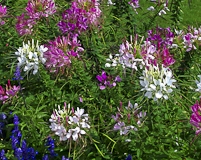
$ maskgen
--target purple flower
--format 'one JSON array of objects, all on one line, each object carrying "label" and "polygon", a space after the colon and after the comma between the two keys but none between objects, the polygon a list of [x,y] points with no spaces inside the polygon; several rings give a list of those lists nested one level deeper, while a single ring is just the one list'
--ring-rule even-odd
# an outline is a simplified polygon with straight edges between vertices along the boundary
[{"label": "purple flower", "polygon": [[46,146],[48,146],[48,150],[49,152],[51,157],[56,157],[57,155],[54,150],[55,148],[54,140],[50,137],[48,137],[46,141]]},{"label": "purple flower", "polygon": [[114,81],[112,77],[113,76],[107,76],[105,70],[104,72],[103,70],[101,75],[97,75],[96,78],[100,83],[99,86],[101,90],[103,90],[107,87],[111,88],[116,86],[116,82],[120,82],[121,80],[121,79],[118,75],[115,79]]},{"label": "purple flower", "polygon": [[130,153],[126,159],[127,160],[132,160],[132,155],[131,157]]},{"label": "purple flower", "polygon": [[6,88],[4,89],[1,85],[0,88],[0,101],[4,101],[2,102],[4,103],[8,100],[17,95],[18,91],[20,90],[20,86],[14,86],[16,85],[13,86],[12,87],[9,79],[7,85],[6,83]]},{"label": "purple flower", "polygon": [[2,6],[0,3],[0,25],[4,25],[5,23],[6,22],[1,19],[6,15],[7,11],[7,10],[6,6]]},{"label": "purple flower", "polygon": [[62,156],[62,160],[70,160],[70,158],[65,158],[65,156]]},{"label": "purple flower", "polygon": [[19,160],[35,160],[36,158],[36,154],[37,154],[39,153],[35,151],[32,147],[28,148],[25,140],[22,140],[22,144],[20,146],[21,138],[22,136],[18,126],[19,124],[19,119],[17,115],[14,115],[13,121],[14,125],[14,129],[12,131],[11,140],[12,144],[12,148],[14,151],[14,156]]},{"label": "purple flower", "polygon": [[201,108],[200,103],[197,101],[191,108],[192,112],[193,112],[190,119],[190,123],[194,126],[196,127],[196,134],[197,136],[200,132],[201,134],[201,114],[200,116]]},{"label": "purple flower", "polygon": [[80,9],[73,5],[72,6],[72,7],[62,13],[62,19],[58,24],[59,29],[61,30],[63,34],[67,33],[71,33],[75,34],[75,33],[79,34],[85,31],[88,27],[87,23],[87,19],[84,15],[85,10]]},{"label": "purple flower", "polygon": [[7,160],[7,158],[6,158],[4,149],[2,149],[0,153],[0,159],[3,160]]},{"label": "purple flower", "polygon": [[97,26],[99,23],[99,19],[101,14],[101,10],[99,8],[99,3],[95,0],[76,0],[74,1],[73,1],[71,6],[68,10],[64,11],[62,15],[62,19],[58,24],[59,28],[62,32],[63,34],[67,33],[76,34],[74,33],[80,34],[85,31],[91,26]]},{"label": "purple flower", "polygon": [[17,80],[18,81],[23,80],[23,77],[21,77],[21,73],[20,68],[19,66],[16,66],[16,71],[15,71],[13,80]]},{"label": "purple flower", "polygon": [[0,133],[2,136],[2,131],[5,125],[5,119],[8,117],[3,113],[1,113],[0,116]]},{"label": "purple flower", "polygon": [[139,2],[139,0],[132,0],[128,2],[137,14],[138,14],[136,10],[136,9],[140,7]]},{"label": "purple flower", "polygon": [[26,13],[24,14],[23,12],[23,14],[17,17],[16,29],[18,33],[18,34],[22,36],[23,35],[31,35],[33,31],[33,27],[36,23],[34,19],[30,19],[28,15]]},{"label": "purple flower", "polygon": [[52,0],[40,0],[32,1],[34,0],[29,0],[26,8],[27,13],[31,20],[32,19],[39,19],[43,17],[47,18],[48,16],[53,15],[56,11],[55,2]]},{"label": "purple flower", "polygon": [[74,35],[72,36],[68,35],[67,37],[61,36],[63,37],[57,37],[54,41],[50,41],[48,45],[47,44],[48,51],[44,53],[44,57],[47,59],[45,64],[46,66],[50,71],[51,72],[57,72],[55,73],[61,72],[63,73],[65,69],[71,65],[71,58],[73,57],[77,57],[81,56],[79,54],[85,50],[81,47],[80,41],[77,39],[78,35]]},{"label": "purple flower", "polygon": [[43,156],[42,160],[49,160],[49,158],[47,154]]}]

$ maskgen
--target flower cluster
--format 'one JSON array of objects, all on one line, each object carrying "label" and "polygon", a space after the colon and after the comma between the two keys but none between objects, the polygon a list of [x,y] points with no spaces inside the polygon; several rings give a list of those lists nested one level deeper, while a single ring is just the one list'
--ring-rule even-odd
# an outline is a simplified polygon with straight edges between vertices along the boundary
[{"label": "flower cluster", "polygon": [[160,69],[159,66],[150,65],[149,67],[145,68],[144,72],[143,70],[143,75],[144,76],[140,77],[140,83],[143,88],[142,87],[141,91],[146,91],[145,96],[149,98],[153,98],[154,101],[156,101],[159,99],[163,99],[163,98],[167,100],[170,93],[173,92],[173,88],[176,88],[174,84],[173,83],[177,81],[171,77],[173,77],[172,71],[167,67],[168,68],[163,67],[163,64]]},{"label": "flower cluster", "polygon": [[[55,149],[55,145],[54,140],[50,137],[48,137],[46,141],[46,144],[45,144],[48,148],[49,154],[50,152],[50,157],[52,157],[53,158],[57,156],[57,155],[54,150]],[[48,160],[49,158],[49,157],[46,153],[46,155],[44,155],[43,160]]]},{"label": "flower cluster", "polygon": [[54,0],[40,0],[32,1],[34,0],[29,0],[27,4],[26,10],[27,11],[21,14],[21,15],[17,17],[16,29],[20,36],[25,35],[32,34],[34,25],[36,24],[37,20],[38,20],[43,17],[47,18],[48,16],[53,15],[56,11],[55,3]]},{"label": "flower cluster", "polygon": [[65,103],[64,106],[64,108],[62,110],[59,105],[58,108],[58,110],[55,109],[55,110],[51,116],[51,117],[49,120],[51,123],[50,127],[53,132],[60,137],[60,141],[64,141],[73,139],[73,141],[75,141],[79,140],[77,139],[82,137],[82,135],[86,134],[86,131],[84,131],[90,128],[90,126],[88,120],[88,114],[84,114],[84,109],[80,109],[79,106],[75,112],[73,108],[71,110],[70,105],[70,103],[67,108]]},{"label": "flower cluster", "polygon": [[99,82],[100,82],[99,86],[101,90],[103,90],[107,87],[111,88],[116,86],[116,82],[120,82],[121,80],[122,79],[118,76],[116,76],[114,80],[112,77],[113,76],[107,76],[105,70],[104,72],[103,70],[101,75],[97,75],[96,77]]},{"label": "flower cluster", "polygon": [[84,50],[81,46],[80,41],[77,39],[78,35],[77,36],[76,34],[71,37],[69,34],[67,37],[61,36],[63,37],[57,37],[54,41],[50,41],[48,45],[46,45],[48,49],[48,51],[44,53],[44,56],[47,60],[45,66],[52,72],[59,72],[59,71],[63,72],[67,66],[68,67],[71,63],[71,57],[79,57],[79,53],[83,52]]},{"label": "flower cluster", "polygon": [[158,49],[162,47],[168,47],[168,48],[172,46],[173,44],[174,37],[174,33],[169,29],[171,28],[166,28],[156,27],[156,29],[154,30],[149,30],[148,33],[148,41],[150,41],[152,45],[156,46],[157,48]]},{"label": "flower cluster", "polygon": [[[128,105],[128,106],[124,108],[122,108],[122,103],[120,103],[120,108],[118,108],[118,111],[115,116],[113,114],[112,117],[115,121],[116,122],[113,129],[115,131],[120,131],[120,135],[126,135],[132,130],[137,131],[138,129],[136,128],[142,126],[142,122],[146,115],[146,112],[140,111],[139,110],[140,108],[136,102],[134,105],[132,105],[129,100]],[[137,125],[135,126],[131,125],[136,123],[137,120]]]},{"label": "flower cluster", "polygon": [[[198,28],[189,27],[188,29],[188,33],[183,35],[183,42],[182,42],[184,46],[184,47],[186,50],[186,52],[188,52],[192,50],[196,50],[198,48],[195,46],[199,46],[201,42],[201,27],[197,29]],[[197,45],[195,44],[198,43]]]},{"label": "flower cluster", "polygon": [[6,88],[4,89],[1,85],[0,88],[0,101],[2,101],[4,103],[9,100],[13,97],[16,96],[20,89],[20,86],[14,86],[16,85],[13,86],[12,87],[9,79],[7,85],[6,83]]},{"label": "flower cluster", "polygon": [[36,158],[36,156],[38,152],[36,152],[32,147],[28,148],[25,140],[22,140],[22,142],[20,145],[22,135],[19,129],[19,120],[17,115],[14,115],[14,120],[13,118],[14,126],[14,130],[13,128],[11,138],[12,144],[12,148],[14,151],[14,156],[19,160],[24,159],[31,160],[35,160]]},{"label": "flower cluster", "polygon": [[131,42],[130,44],[127,40],[125,41],[120,45],[119,54],[115,54],[113,57],[110,53],[109,58],[106,59],[107,63],[106,62],[105,67],[116,67],[119,63],[124,69],[126,68],[130,68],[134,70],[138,70],[138,68],[142,69],[145,64],[143,59],[142,59],[140,54],[138,53],[140,48],[138,44],[137,46],[137,40],[138,36],[136,34],[134,42],[132,42],[132,36],[131,38]]},{"label": "flower cluster", "polygon": [[16,68],[13,79],[14,80],[18,81],[23,80],[23,77],[21,75],[21,71],[19,66],[17,64]]},{"label": "flower cluster", "polygon": [[3,21],[4,16],[7,14],[7,10],[6,6],[2,6],[0,3],[0,26],[5,24],[5,21]]},{"label": "flower cluster", "polygon": [[99,2],[98,4],[97,0],[75,0],[74,2],[73,0],[71,7],[62,14],[62,19],[58,24],[59,27],[63,34],[64,33],[70,33],[75,34],[75,33],[79,34],[85,31],[88,27],[93,25],[97,26],[99,22],[100,14],[101,16],[101,11],[99,8]]},{"label": "flower cluster", "polygon": [[4,113],[0,113],[0,135],[4,134],[3,133],[2,131],[4,128],[5,124],[5,120],[7,117]]},{"label": "flower cluster", "polygon": [[23,46],[21,47],[19,47],[18,51],[14,53],[17,55],[18,62],[17,66],[25,68],[22,70],[28,74],[29,71],[33,70],[33,74],[35,75],[38,72],[39,66],[40,61],[43,65],[46,61],[46,58],[43,57],[44,51],[45,53],[48,49],[49,48],[42,46],[44,45],[39,46],[38,41],[34,45],[34,41],[32,38],[32,43],[31,45],[29,40],[27,45],[23,41]]},{"label": "flower cluster", "polygon": [[0,153],[0,159],[3,160],[7,160],[6,156],[5,158],[5,152],[3,148]]},{"label": "flower cluster", "polygon": [[131,6],[137,14],[138,14],[136,10],[136,9],[140,7],[139,2],[139,0],[132,0],[128,2],[130,4],[128,5],[132,5]]},{"label": "flower cluster", "polygon": [[31,19],[39,19],[43,17],[47,18],[48,16],[53,15],[56,11],[55,3],[54,0],[40,0],[32,1],[34,0],[29,0],[27,4],[26,10],[28,15],[30,18]]},{"label": "flower cluster", "polygon": [[190,123],[194,126],[196,127],[196,135],[200,134],[201,132],[201,124],[200,126],[201,122],[201,114],[200,116],[201,110],[201,98],[199,103],[198,100],[192,107],[191,105],[191,109],[193,113],[192,114],[190,119]]},{"label": "flower cluster", "polygon": [[172,33],[170,29],[171,28],[163,28],[157,27],[155,31],[153,30],[149,30],[148,33],[148,37],[146,41],[142,46],[141,55],[150,63],[155,65],[158,64],[162,64],[166,67],[167,67],[175,63],[175,59],[173,57],[170,53],[170,49],[173,48],[175,48],[177,45],[173,43],[174,37],[173,31]]}]

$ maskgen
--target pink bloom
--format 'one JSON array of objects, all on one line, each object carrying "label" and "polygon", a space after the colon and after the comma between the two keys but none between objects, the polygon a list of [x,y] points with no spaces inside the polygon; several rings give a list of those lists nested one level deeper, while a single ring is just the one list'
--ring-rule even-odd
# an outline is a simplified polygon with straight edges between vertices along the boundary
[{"label": "pink bloom", "polygon": [[190,119],[190,123],[194,126],[196,127],[196,135],[198,135],[201,131],[201,114],[200,116],[201,112],[201,106],[199,102],[197,101],[191,108],[192,112],[193,112]]},{"label": "pink bloom", "polygon": [[4,25],[5,23],[6,22],[1,19],[6,15],[7,11],[7,10],[6,6],[4,6],[0,5],[0,25]]},{"label": "pink bloom", "polygon": [[116,82],[120,82],[121,80],[122,79],[118,76],[114,78],[111,76],[107,76],[105,70],[104,72],[103,70],[101,75],[97,75],[96,78],[100,83],[99,86],[101,90],[103,90],[107,87],[110,87],[111,88],[116,86]]},{"label": "pink bloom", "polygon": [[27,5],[26,9],[28,16],[32,19],[39,19],[43,17],[47,17],[54,14],[56,11],[56,9],[55,4],[53,0],[29,0]]},{"label": "pink bloom", "polygon": [[16,29],[18,33],[22,36],[23,35],[28,35],[32,34],[33,29],[33,25],[34,26],[36,22],[32,19],[28,19],[30,18],[25,14],[23,13],[22,15],[17,17]]},{"label": "pink bloom", "polygon": [[11,87],[10,80],[8,80],[8,83],[6,85],[6,89],[4,89],[1,85],[0,88],[0,101],[4,101],[2,102],[4,103],[11,98],[15,96],[16,96],[16,95],[20,89],[20,86],[14,86],[16,85],[12,86]]},{"label": "pink bloom", "polygon": [[98,25],[99,19],[101,15],[101,9],[100,11],[99,7],[100,3],[99,5],[98,0],[75,0],[77,1],[74,1],[78,3],[73,3],[74,6],[78,8],[84,9],[86,12],[86,18],[88,19],[88,23],[94,25]]},{"label": "pink bloom", "polygon": [[69,34],[68,37],[63,37],[65,36],[59,37],[57,37],[54,41],[50,41],[48,45],[47,44],[48,50],[48,51],[44,53],[44,57],[47,59],[46,64],[45,64],[47,68],[49,68],[51,72],[56,72],[56,73],[60,71],[62,72],[66,69],[65,68],[70,66],[71,62],[71,57],[79,57],[79,53],[83,52],[84,50],[81,46],[80,41],[77,40],[77,35],[75,35],[71,38]]}]

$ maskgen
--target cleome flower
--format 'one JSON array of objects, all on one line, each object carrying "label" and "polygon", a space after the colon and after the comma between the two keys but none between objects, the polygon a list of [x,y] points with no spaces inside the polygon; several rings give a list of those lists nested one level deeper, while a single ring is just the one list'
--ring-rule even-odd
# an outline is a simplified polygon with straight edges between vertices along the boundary
[{"label": "cleome flower", "polygon": [[45,66],[51,71],[49,72],[54,72],[58,73],[59,71],[63,72],[67,66],[68,67],[71,63],[71,57],[77,57],[81,56],[79,54],[85,50],[81,47],[80,41],[77,39],[78,35],[73,35],[72,38],[69,34],[67,37],[61,36],[63,37],[58,37],[54,40],[49,42],[48,46],[47,44],[48,51],[44,53],[44,56],[47,60]]},{"label": "cleome flower", "polygon": [[120,45],[119,54],[111,55],[108,56],[110,57],[106,59],[107,63],[106,62],[105,67],[116,67],[119,63],[124,69],[126,68],[130,68],[134,70],[138,70],[138,68],[142,69],[145,64],[141,56],[139,56],[140,58],[137,57],[137,50],[138,52],[136,40],[137,40],[137,34],[135,38],[135,43],[132,42],[132,37],[131,39],[131,43],[130,43],[127,41],[124,42]]},{"label": "cleome flower", "polygon": [[0,26],[5,24],[5,20],[4,22],[2,18],[7,14],[7,7],[6,6],[2,6],[0,3]]},{"label": "cleome flower", "polygon": [[64,107],[62,110],[59,105],[58,108],[58,110],[55,109],[55,110],[51,116],[51,117],[49,120],[51,124],[50,127],[53,132],[55,132],[55,135],[59,136],[61,141],[71,140],[76,141],[84,135],[86,134],[86,129],[87,131],[90,127],[89,123],[88,114],[84,114],[84,109],[80,109],[79,106],[75,112],[73,108],[70,108],[70,104],[69,103],[67,108],[65,103],[64,102]]},{"label": "cleome flower", "polygon": [[200,116],[201,110],[201,104],[200,106],[201,98],[199,103],[197,100],[196,103],[192,106],[191,107],[192,112],[193,112],[190,119],[190,123],[194,126],[196,127],[196,135],[200,134],[201,132],[201,124],[200,126],[201,122],[201,114]]},{"label": "cleome flower", "polygon": [[200,92],[201,92],[201,79],[201,75],[198,75],[199,79],[200,78],[199,82],[197,79],[195,82],[197,86],[197,90],[196,88],[195,91]]},{"label": "cleome flower", "polygon": [[23,46],[21,47],[19,47],[18,51],[14,53],[17,55],[18,64],[17,65],[24,68],[23,70],[28,74],[29,71],[33,70],[33,74],[35,75],[38,71],[40,62],[41,63],[44,64],[46,61],[46,57],[45,59],[43,55],[48,49],[49,48],[42,46],[44,45],[39,46],[38,41],[34,45],[34,41],[32,38],[32,45],[29,40],[27,45],[23,41]]},{"label": "cleome flower", "polygon": [[30,18],[31,19],[39,19],[43,17],[47,18],[48,16],[53,15],[56,11],[55,3],[54,0],[29,0],[27,4],[26,10],[28,15]]},{"label": "cleome flower", "polygon": [[62,32],[63,34],[68,33],[75,34],[80,34],[88,29],[88,27],[92,26],[96,26],[98,25],[100,21],[99,21],[101,14],[101,10],[99,9],[99,5],[100,5],[97,0],[75,0],[74,2],[73,0],[71,7],[62,13],[62,19],[58,24],[59,28]]},{"label": "cleome flower", "polygon": [[115,116],[113,114],[112,117],[115,121],[116,122],[113,129],[115,131],[120,131],[120,135],[128,135],[131,130],[136,131],[138,130],[137,127],[141,127],[143,123],[142,122],[146,116],[146,112],[140,111],[139,112],[140,108],[136,102],[133,106],[129,100],[128,105],[129,106],[127,106],[124,108],[123,109],[120,103],[120,108],[118,108],[118,111]]},{"label": "cleome flower", "polygon": [[37,22],[33,19],[30,19],[28,15],[26,14],[28,13],[22,13],[21,15],[17,17],[17,22],[15,27],[17,31],[20,36],[25,35],[31,35],[33,31],[34,26],[36,23]]},{"label": "cleome flower", "polygon": [[116,86],[116,82],[120,82],[121,80],[122,79],[118,76],[115,77],[115,79],[111,76],[107,76],[105,70],[104,72],[103,70],[101,75],[97,75],[96,78],[100,83],[99,86],[100,90],[103,90],[107,87],[111,88]]},{"label": "cleome flower", "polygon": [[159,66],[151,65],[149,67],[145,68],[145,69],[143,72],[143,76],[140,77],[140,83],[143,88],[142,87],[141,91],[145,91],[145,96],[150,99],[152,98],[155,102],[156,101],[159,99],[163,99],[167,100],[169,95],[169,94],[173,92],[173,88],[176,88],[174,84],[173,83],[177,81],[171,77],[173,77],[172,71],[167,67],[168,68],[163,67],[163,64],[160,69]]},{"label": "cleome flower", "polygon": [[0,88],[0,101],[2,101],[4,103],[9,100],[13,97],[15,97],[19,91],[20,90],[20,86],[14,86],[16,85],[13,86],[12,87],[9,79],[7,85],[6,83],[6,88],[4,89],[1,85]]}]

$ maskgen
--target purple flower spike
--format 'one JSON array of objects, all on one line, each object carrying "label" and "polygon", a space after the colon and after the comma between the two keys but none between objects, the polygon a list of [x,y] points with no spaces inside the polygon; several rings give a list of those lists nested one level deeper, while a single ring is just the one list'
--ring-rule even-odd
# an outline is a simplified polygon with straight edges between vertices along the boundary
[{"label": "purple flower spike", "polygon": [[20,68],[18,65],[16,68],[16,71],[15,71],[13,80],[17,80],[18,81],[23,80],[23,77],[21,77],[21,73]]},{"label": "purple flower spike", "polygon": [[127,160],[132,160],[132,155],[131,157],[130,153],[126,159]]}]

